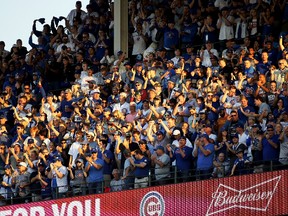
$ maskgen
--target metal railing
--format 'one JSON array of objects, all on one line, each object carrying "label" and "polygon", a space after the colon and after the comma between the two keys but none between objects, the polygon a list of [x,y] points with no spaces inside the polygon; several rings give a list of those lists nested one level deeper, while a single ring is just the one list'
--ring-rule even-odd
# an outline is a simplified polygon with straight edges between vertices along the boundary
[{"label": "metal railing", "polygon": [[[113,187],[105,187],[104,181],[98,182],[101,186],[98,185],[94,187],[88,184],[81,185],[77,185],[66,187],[67,191],[60,193],[59,190],[62,187],[51,188],[51,195],[46,193],[45,197],[41,196],[41,188],[36,190],[31,189],[29,194],[25,196],[20,196],[18,192],[1,193],[2,199],[0,199],[0,206],[16,204],[23,203],[27,203],[37,201],[79,196],[91,194],[102,193],[113,191]],[[217,176],[213,176],[212,173],[213,170],[211,169],[207,172],[202,172],[196,169],[186,170],[182,171],[178,170],[176,166],[170,166],[170,169],[165,178],[158,179],[156,173],[157,169],[151,167],[147,182],[144,182],[144,187],[147,187],[161,185],[174,184],[184,182],[203,180],[205,179],[220,178]],[[257,161],[257,166],[251,163],[241,171],[238,175],[244,174],[249,174],[265,172],[288,169],[288,165],[284,165],[276,161]],[[127,190],[135,188],[135,177],[131,176],[123,180],[123,184],[118,184],[114,187],[118,187],[116,191],[120,191]],[[231,174],[231,169],[227,174],[221,177],[227,177]],[[225,170],[224,166],[220,167]]]}]

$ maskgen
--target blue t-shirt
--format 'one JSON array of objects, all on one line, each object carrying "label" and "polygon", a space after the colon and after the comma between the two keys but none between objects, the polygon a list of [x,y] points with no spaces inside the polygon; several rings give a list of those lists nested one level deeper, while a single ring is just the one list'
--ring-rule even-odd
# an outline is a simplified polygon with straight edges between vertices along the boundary
[{"label": "blue t-shirt", "polygon": [[[73,110],[74,108],[73,108],[72,104],[73,100],[67,101],[68,100],[63,100],[61,103],[60,108],[59,106],[59,111],[61,111],[62,115],[62,117],[70,118]],[[72,111],[67,112],[65,108],[69,108],[71,111],[72,109]]]},{"label": "blue t-shirt", "polygon": [[135,168],[135,170],[134,174],[136,178],[139,177],[144,177],[149,176],[149,162],[147,158],[145,157],[143,157],[143,158],[139,160],[137,159],[135,159],[134,163],[137,164],[139,164],[143,162],[147,164],[146,165],[144,168],[138,167]]},{"label": "blue t-shirt", "polygon": [[191,44],[194,42],[196,34],[197,34],[198,26],[196,23],[191,24],[193,25],[184,25],[182,30],[183,34],[181,38],[182,43]]},{"label": "blue t-shirt", "polygon": [[180,153],[180,150],[177,146],[174,151],[173,156],[171,159],[173,162],[176,158],[176,166],[179,171],[187,171],[191,169],[192,167],[192,151],[193,149],[187,146],[184,146],[183,149],[182,149],[185,154],[185,155],[184,159]]},{"label": "blue t-shirt", "polygon": [[[246,121],[247,123],[248,117],[244,115],[240,109],[238,111],[238,116],[240,120],[241,118],[241,120],[245,125]],[[243,107],[243,111],[247,113],[255,113],[255,109],[251,106],[248,106],[244,108]]]},{"label": "blue t-shirt", "polygon": [[178,46],[179,40],[179,33],[177,29],[173,28],[174,29],[166,28],[164,32],[164,47],[168,49],[174,49]]},{"label": "blue t-shirt", "polygon": [[214,145],[210,143],[207,145],[202,147],[206,150],[210,150],[211,154],[210,154],[207,156],[205,156],[203,152],[198,147],[198,153],[197,166],[197,170],[208,170],[213,167],[213,162],[215,150],[214,149]]},{"label": "blue t-shirt", "polygon": [[51,179],[47,178],[42,179],[49,185],[46,186],[42,185],[41,190],[41,195],[42,199],[49,198],[47,197],[51,197]]},{"label": "blue t-shirt", "polygon": [[[104,161],[101,159],[97,158],[94,162],[94,163],[103,166],[99,169],[97,169],[92,165],[91,165],[89,170],[88,173],[89,174],[87,178],[87,183],[99,182],[103,181]],[[88,166],[89,162],[87,162],[86,164],[86,168]]]},{"label": "blue t-shirt", "polygon": [[105,156],[110,159],[110,163],[108,163],[104,160],[103,155],[102,153],[102,158],[104,162],[103,173],[104,174],[111,174],[112,172],[112,161],[114,157],[113,156],[112,152],[109,150],[105,150],[104,153]]},{"label": "blue t-shirt", "polygon": [[270,139],[275,143],[276,143],[278,147],[276,149],[270,144],[266,138],[263,138],[262,142],[263,152],[263,160],[265,161],[278,160],[279,158],[279,139],[278,141],[279,135],[275,135]]}]

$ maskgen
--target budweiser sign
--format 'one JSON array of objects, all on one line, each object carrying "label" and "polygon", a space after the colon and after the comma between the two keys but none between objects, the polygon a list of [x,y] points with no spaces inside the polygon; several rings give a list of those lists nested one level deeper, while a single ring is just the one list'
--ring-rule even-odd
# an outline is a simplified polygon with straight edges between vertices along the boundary
[{"label": "budweiser sign", "polygon": [[[212,200],[207,211],[206,216],[211,215],[225,211],[229,209],[236,208],[241,208],[259,211],[266,211],[275,192],[278,186],[281,176],[277,176],[277,177],[267,180],[247,188],[240,190],[233,188],[223,184],[220,184],[217,189],[212,195]],[[246,184],[249,182],[240,182]]]}]

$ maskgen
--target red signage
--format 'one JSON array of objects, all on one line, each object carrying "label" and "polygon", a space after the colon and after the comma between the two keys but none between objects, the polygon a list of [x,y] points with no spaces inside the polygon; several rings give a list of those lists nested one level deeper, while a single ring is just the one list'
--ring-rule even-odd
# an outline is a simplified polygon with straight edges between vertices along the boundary
[{"label": "red signage", "polygon": [[0,207],[0,216],[66,216],[77,215],[81,216],[116,215],[133,215],[150,216],[155,215],[159,216],[166,215],[246,215],[279,215],[288,214],[288,170],[284,171],[279,171],[235,177],[217,179],[185,183],[155,187],[102,194],[38,202],[20,205],[15,205]]}]

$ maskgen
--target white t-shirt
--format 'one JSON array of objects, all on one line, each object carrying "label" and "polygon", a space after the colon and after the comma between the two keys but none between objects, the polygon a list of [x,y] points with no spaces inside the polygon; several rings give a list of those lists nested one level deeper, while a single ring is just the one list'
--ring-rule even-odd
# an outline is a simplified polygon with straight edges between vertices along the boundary
[{"label": "white t-shirt", "polygon": [[[212,66],[212,64],[210,58],[211,57],[209,51],[206,49],[205,48],[203,55],[202,67],[203,66],[208,67]],[[211,49],[210,51],[214,56],[218,57],[219,55],[217,50],[215,49]]]},{"label": "white t-shirt", "polygon": [[129,103],[126,102],[121,105],[120,103],[116,103],[113,108],[113,113],[115,110],[119,110],[119,111],[123,113],[122,111],[124,110],[122,109],[126,109],[126,113],[130,113],[130,107]]},{"label": "white t-shirt", "polygon": [[[68,181],[67,177],[68,173],[67,168],[64,166],[62,166],[57,169],[57,170],[63,174],[64,176],[62,178],[58,178],[54,169],[52,172],[53,176],[53,178],[56,178],[56,182],[58,189],[59,193],[64,193],[68,191]],[[51,185],[52,183],[54,181],[51,181]]]},{"label": "white t-shirt", "polygon": [[75,161],[79,152],[78,150],[81,146],[79,142],[74,142],[71,146],[69,150],[68,154],[72,156],[72,166],[75,165]]},{"label": "white t-shirt", "polygon": [[[53,116],[52,115],[51,108],[50,110],[50,105],[47,103],[45,103],[44,106],[44,112],[47,116],[47,119],[49,123],[51,121]],[[52,107],[53,106],[55,110],[59,107],[58,106],[56,103],[52,103]]]},{"label": "white t-shirt", "polygon": [[[226,25],[224,20],[223,19],[224,18],[221,18],[222,20],[219,34],[219,40],[226,40],[233,39],[234,37],[234,32],[233,25],[229,26]],[[229,21],[232,23],[234,22],[234,18],[232,16],[228,16],[227,19]],[[219,19],[218,22],[220,21]]]},{"label": "white t-shirt", "polygon": [[138,32],[134,32],[133,34],[132,32],[133,43],[134,41],[133,46],[132,55],[144,54],[142,53],[145,51],[146,47],[146,43],[143,37],[144,36],[141,36]]}]

